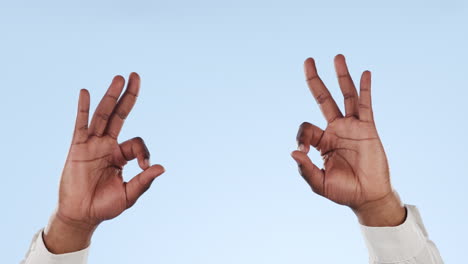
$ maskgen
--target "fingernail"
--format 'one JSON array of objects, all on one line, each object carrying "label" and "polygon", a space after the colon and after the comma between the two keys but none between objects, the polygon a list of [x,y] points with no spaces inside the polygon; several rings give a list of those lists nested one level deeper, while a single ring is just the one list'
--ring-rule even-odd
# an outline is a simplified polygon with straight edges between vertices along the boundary
[{"label": "fingernail", "polygon": [[144,161],[144,165],[147,169],[148,168],[150,167],[150,163],[149,159],[145,159]]},{"label": "fingernail", "polygon": [[298,150],[302,152],[306,152],[306,149],[304,144],[299,144],[298,149]]}]

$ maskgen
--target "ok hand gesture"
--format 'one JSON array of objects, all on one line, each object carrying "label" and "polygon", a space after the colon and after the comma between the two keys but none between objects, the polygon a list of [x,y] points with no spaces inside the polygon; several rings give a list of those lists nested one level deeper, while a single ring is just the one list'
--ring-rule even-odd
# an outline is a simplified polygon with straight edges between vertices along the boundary
[{"label": "ok hand gesture", "polygon": [[[362,74],[359,95],[356,89],[347,67],[344,56],[339,55],[335,57],[335,66],[340,88],[344,96],[345,110],[344,117],[328,90],[318,75],[314,60],[310,58],[305,61],[305,73],[307,82],[311,91],[328,123],[325,130],[306,122],[301,125],[297,137],[299,149],[291,154],[298,164],[300,173],[311,187],[313,191],[339,204],[349,206],[356,214],[362,224],[375,226],[394,225],[401,224],[404,220],[406,212],[397,195],[393,190],[390,182],[389,167],[385,153],[374,123],[371,100],[371,74],[368,70]],[[323,169],[319,169],[307,156],[311,146],[319,151],[324,160]]]},{"label": "ok hand gesture", "polygon": [[[150,154],[142,139],[137,137],[119,144],[118,137],[125,120],[135,103],[138,95],[140,84],[140,77],[135,73],[131,73],[125,92],[121,95],[125,82],[124,77],[116,76],[95,111],[88,127],[88,121],[90,102],[90,96],[88,91],[84,89],[80,91],[78,110],[73,138],[60,183],[58,206],[45,233],[45,242],[51,251],[57,253],[76,251],[87,246],[94,230],[102,221],[114,218],[133,205],[142,194],[148,189],[155,178],[164,172],[164,168],[159,165],[151,166],[149,160]],[[128,182],[123,181],[122,171],[127,162],[136,159],[142,171]]]}]

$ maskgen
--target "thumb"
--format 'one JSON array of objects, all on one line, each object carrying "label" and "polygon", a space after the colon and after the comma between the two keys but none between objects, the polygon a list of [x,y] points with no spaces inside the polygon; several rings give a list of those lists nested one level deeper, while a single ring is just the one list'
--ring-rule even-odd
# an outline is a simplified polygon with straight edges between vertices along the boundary
[{"label": "thumb", "polygon": [[324,177],[325,177],[323,169],[319,169],[310,159],[307,154],[301,151],[296,150],[290,154],[297,163],[299,168],[299,172],[306,181],[310,186],[314,192],[322,196],[324,192]]},{"label": "thumb", "polygon": [[152,183],[155,178],[164,173],[165,169],[160,165],[153,165],[134,177],[126,184],[127,208],[129,208],[135,204],[135,203],[142,194],[148,190]]}]

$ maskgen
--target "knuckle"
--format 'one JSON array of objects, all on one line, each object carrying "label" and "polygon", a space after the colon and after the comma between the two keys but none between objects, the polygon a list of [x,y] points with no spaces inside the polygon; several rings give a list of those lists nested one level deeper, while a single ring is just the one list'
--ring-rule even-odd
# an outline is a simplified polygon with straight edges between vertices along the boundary
[{"label": "knuckle", "polygon": [[301,133],[306,130],[310,129],[312,126],[312,124],[307,122],[303,122],[300,126],[299,129],[299,133]]},{"label": "knuckle", "polygon": [[296,138],[298,143],[303,143],[307,142],[307,134],[303,133],[299,133],[301,134],[298,134]]},{"label": "knuckle", "polygon": [[302,128],[310,127],[311,125],[312,124],[308,122],[304,122],[299,126]]},{"label": "knuckle", "polygon": [[358,113],[347,113],[345,116],[345,118],[354,118],[358,119],[360,117],[356,114]]},{"label": "knuckle", "polygon": [[311,82],[317,79],[319,79],[319,76],[318,75],[314,75],[309,77],[306,79],[306,82]]},{"label": "knuckle", "polygon": [[118,99],[119,98],[115,96],[110,94],[107,94],[104,96],[116,102]]},{"label": "knuckle", "polygon": [[345,78],[350,78],[350,77],[349,73],[345,73],[345,74],[338,75],[339,80],[340,79]]},{"label": "knuckle", "polygon": [[144,143],[143,139],[140,137],[135,137],[133,140],[138,143]]},{"label": "knuckle", "polygon": [[322,93],[318,95],[315,98],[318,104],[320,105],[324,103],[328,100],[329,100],[331,96],[327,93]]},{"label": "knuckle", "polygon": [[108,120],[109,118],[109,114],[105,113],[97,113],[97,117],[98,117],[103,120]]},{"label": "knuckle", "polygon": [[130,92],[126,92],[126,95],[130,96],[136,99],[137,97],[138,99],[138,94]]},{"label": "knuckle", "polygon": [[128,114],[126,112],[122,111],[116,111],[116,114],[120,119],[125,120],[127,118]]},{"label": "knuckle", "polygon": [[141,175],[140,175],[136,178],[137,181],[137,185],[140,187],[138,188],[142,188],[142,190],[145,186],[145,184],[142,179]]},{"label": "knuckle", "polygon": [[370,106],[369,105],[360,103],[359,106],[359,108],[370,109]]},{"label": "knuckle", "polygon": [[113,131],[108,131],[108,133],[107,133],[111,138],[116,139],[118,138],[118,134],[117,134]]},{"label": "knuckle", "polygon": [[145,148],[145,144],[144,140],[140,137],[135,137],[133,140],[133,142],[139,146],[140,149],[142,147]]},{"label": "knuckle", "polygon": [[343,94],[345,100],[352,99],[353,99],[357,96],[355,94],[350,92],[347,92]]}]

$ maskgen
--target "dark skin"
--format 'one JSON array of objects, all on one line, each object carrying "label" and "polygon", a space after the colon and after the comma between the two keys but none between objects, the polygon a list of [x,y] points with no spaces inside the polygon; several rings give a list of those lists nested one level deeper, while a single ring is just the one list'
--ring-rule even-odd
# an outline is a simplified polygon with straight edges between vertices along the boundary
[{"label": "dark skin", "polygon": [[[142,194],[148,189],[155,178],[164,172],[164,168],[160,165],[151,166],[149,160],[150,154],[143,140],[137,137],[118,144],[118,136],[126,118],[135,104],[140,86],[140,77],[135,73],[131,73],[125,92],[121,96],[125,83],[124,77],[119,76],[115,77],[105,95],[97,107],[90,123],[88,122],[89,116],[90,95],[88,91],[84,89],[80,91],[78,110],[72,143],[69,152],[61,178],[59,192],[59,199],[57,208],[51,217],[48,227],[44,232],[44,242],[51,253],[60,254],[77,251],[88,247],[92,236],[99,224],[106,220],[114,218],[133,205]],[[122,171],[127,162],[137,158],[139,166],[143,171],[128,182],[123,181]]]},{"label": "dark skin", "polygon": [[[305,72],[307,83],[323,114],[328,124],[324,130],[312,124],[305,122],[301,125],[297,136],[298,150],[293,152],[292,156],[298,164],[300,173],[311,187],[314,192],[339,204],[349,206],[358,218],[361,224],[368,226],[396,226],[402,224],[406,217],[406,211],[397,194],[391,186],[388,162],[374,122],[371,100],[371,72],[365,71],[362,75],[360,83],[360,92],[358,92],[350,75],[343,55],[336,55],[335,60],[335,66],[340,88],[344,96],[345,110],[345,115],[343,115],[330,93],[318,75],[314,60],[310,58],[305,61]],[[324,161],[323,169],[318,168],[307,156],[311,146],[319,151]]]},{"label": "dark skin", "polygon": [[[140,77],[135,73],[131,73],[125,92],[121,95],[125,82],[122,76],[116,76],[97,108],[90,123],[88,122],[90,97],[88,90],[81,90],[78,106],[78,111],[73,139],[61,179],[58,205],[44,234],[45,245],[52,253],[61,254],[80,250],[89,246],[92,235],[100,223],[116,217],[132,206],[143,193],[148,189],[155,178],[164,172],[164,168],[159,165],[149,166],[149,152],[141,138],[135,138],[118,144],[118,136],[126,118],[136,101],[140,85]],[[345,99],[345,115],[343,115],[318,75],[313,58],[305,61],[305,70],[307,82],[328,123],[325,131],[309,123],[302,123],[297,138],[299,149],[291,154],[299,165],[300,173],[315,192],[337,203],[350,207],[355,213],[362,224],[369,226],[393,226],[400,225],[406,217],[406,211],[395,191],[391,187],[388,162],[374,123],[371,101],[371,74],[367,71],[362,74],[359,95],[347,69],[345,58],[339,54],[334,60],[341,90]],[[136,158],[142,171],[128,182],[123,181],[122,171],[127,162]],[[321,153],[324,160],[324,169],[319,169],[307,156],[311,145]]]}]

